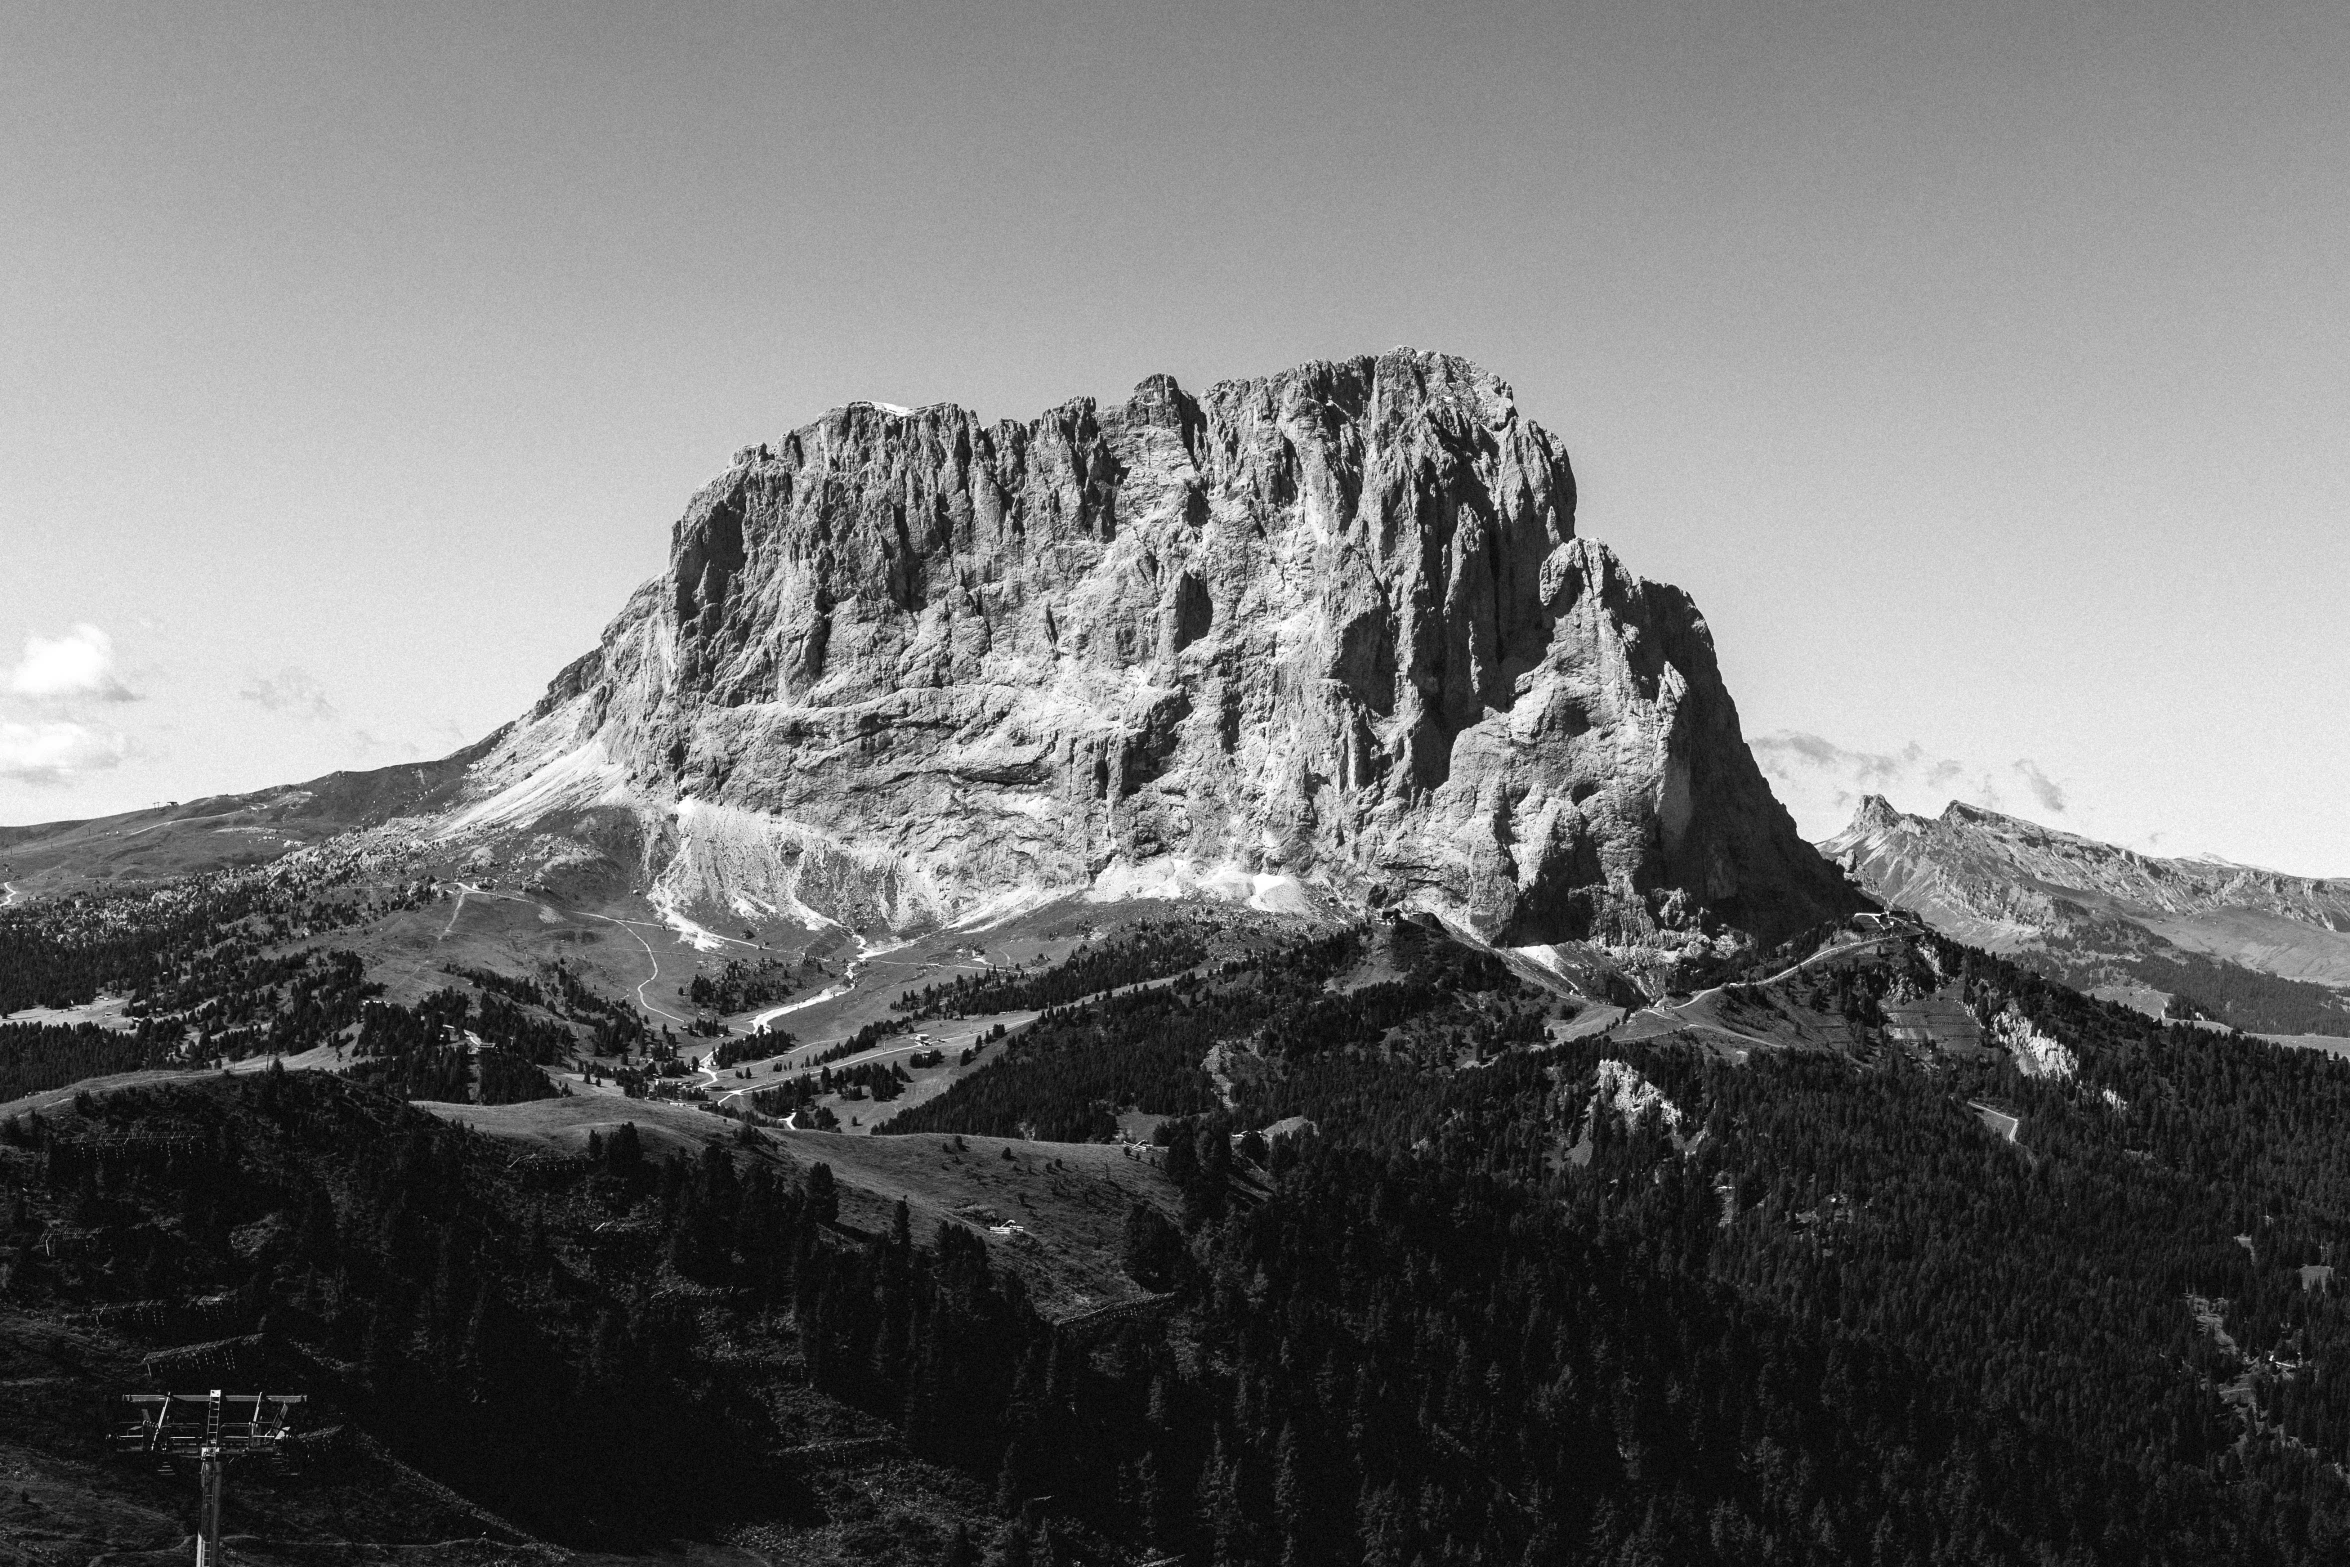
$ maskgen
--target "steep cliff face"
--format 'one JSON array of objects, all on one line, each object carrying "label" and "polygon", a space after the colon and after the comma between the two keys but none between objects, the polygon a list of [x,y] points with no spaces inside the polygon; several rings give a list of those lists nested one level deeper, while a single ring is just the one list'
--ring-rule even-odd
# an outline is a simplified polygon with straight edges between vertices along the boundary
[{"label": "steep cliff face", "polygon": [[856,403],[738,458],[693,500],[675,532],[670,571],[647,586],[477,771],[475,821],[512,820],[555,804],[630,798],[674,811],[659,851],[673,893],[901,927],[951,917],[1008,893],[1113,880],[1317,885],[1349,898],[1439,907],[1503,942],[1635,936],[1701,916],[1771,935],[1852,906],[1842,879],[1797,836],[1748,754],[1703,621],[1683,593],[1638,579],[1574,528],[1575,484],[1564,453],[1493,377],[1457,358],[1401,350],[1188,392],[1156,376],[1116,409],[1075,401],[1029,423],[986,423],[948,404],[907,411]]}]

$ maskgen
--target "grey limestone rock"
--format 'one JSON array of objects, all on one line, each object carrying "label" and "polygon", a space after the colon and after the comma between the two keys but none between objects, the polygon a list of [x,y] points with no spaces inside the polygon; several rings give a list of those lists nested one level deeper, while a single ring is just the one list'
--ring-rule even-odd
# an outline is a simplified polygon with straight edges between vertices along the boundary
[{"label": "grey limestone rock", "polygon": [[954,917],[1005,893],[1164,873],[1261,888],[1273,877],[1363,903],[1435,907],[1500,943],[1619,938],[1715,919],[1767,938],[1856,906],[1838,873],[1802,842],[1749,756],[1702,617],[1678,589],[1642,581],[1574,528],[1575,482],[1564,452],[1494,377],[1458,358],[1404,350],[1187,391],[1157,375],[1114,409],[1076,400],[1027,423],[987,422],[952,404],[905,411],[854,403],[737,458],[694,498],[675,530],[671,562],[477,769],[479,792],[550,800],[554,776],[668,809],[679,892],[901,926]]}]

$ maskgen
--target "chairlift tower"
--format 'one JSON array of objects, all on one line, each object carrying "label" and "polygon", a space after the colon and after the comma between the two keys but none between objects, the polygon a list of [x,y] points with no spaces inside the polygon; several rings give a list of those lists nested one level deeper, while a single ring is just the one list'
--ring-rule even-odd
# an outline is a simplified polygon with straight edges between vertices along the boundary
[{"label": "chairlift tower", "polygon": [[170,1458],[196,1458],[203,1488],[194,1567],[225,1567],[221,1547],[221,1514],[225,1464],[237,1458],[278,1451],[289,1437],[291,1408],[307,1402],[305,1394],[228,1393],[215,1389],[206,1394],[121,1394],[130,1413],[128,1422],[117,1430],[115,1440],[118,1451]]}]

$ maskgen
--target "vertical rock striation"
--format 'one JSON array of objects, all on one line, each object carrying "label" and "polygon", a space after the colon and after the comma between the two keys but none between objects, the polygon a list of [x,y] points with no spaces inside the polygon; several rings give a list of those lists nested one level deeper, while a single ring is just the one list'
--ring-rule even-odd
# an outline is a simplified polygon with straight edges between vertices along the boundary
[{"label": "vertical rock striation", "polygon": [[1574,527],[1575,483],[1564,453],[1493,376],[1456,357],[1401,350],[1188,392],[1159,375],[1114,409],[1079,399],[1028,423],[988,422],[949,404],[908,411],[854,403],[737,459],[694,498],[675,531],[671,562],[475,771],[482,820],[604,790],[673,813],[668,876],[675,891],[904,926],[952,916],[1007,891],[1132,878],[1292,878],[1348,898],[1440,908],[1500,942],[1627,938],[1712,917],[1768,937],[1854,906],[1853,894],[1797,833],[1748,754],[1703,621],[1684,593],[1636,578]]}]

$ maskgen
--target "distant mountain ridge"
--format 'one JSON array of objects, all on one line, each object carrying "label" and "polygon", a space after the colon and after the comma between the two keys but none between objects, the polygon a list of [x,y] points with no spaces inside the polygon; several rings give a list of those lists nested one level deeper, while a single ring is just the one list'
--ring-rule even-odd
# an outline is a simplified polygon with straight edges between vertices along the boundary
[{"label": "distant mountain ridge", "polygon": [[2207,859],[2154,857],[1955,801],[1937,818],[1909,815],[1873,794],[1864,799],[1850,826],[1818,847],[1877,897],[1922,916],[1956,938],[1990,950],[2038,957],[2038,965],[2082,988],[2137,988],[2190,997],[2217,1018],[2264,1031],[2349,1033],[2350,945],[2350,879],[2305,877]]},{"label": "distant mountain ridge", "polygon": [[0,828],[0,876],[29,894],[107,882],[133,883],[271,862],[286,853],[399,819],[428,819],[463,799],[467,769],[495,739],[494,735],[440,759],[361,771],[339,771],[306,781],[238,794],[203,797],[102,817]]}]

